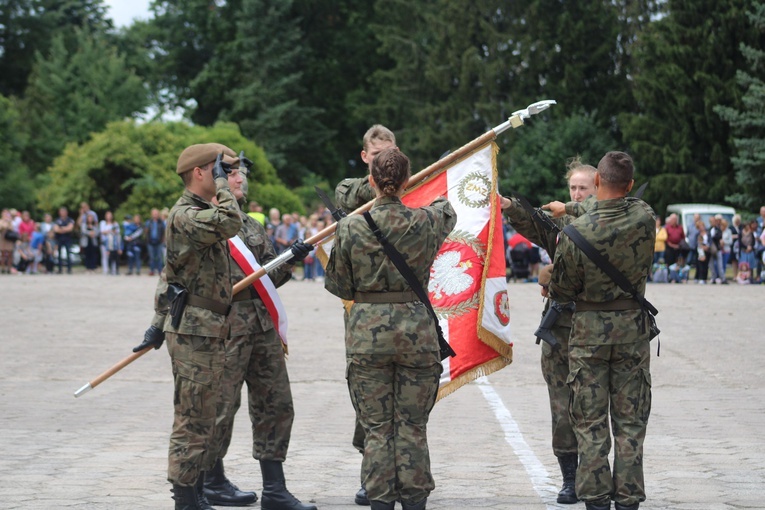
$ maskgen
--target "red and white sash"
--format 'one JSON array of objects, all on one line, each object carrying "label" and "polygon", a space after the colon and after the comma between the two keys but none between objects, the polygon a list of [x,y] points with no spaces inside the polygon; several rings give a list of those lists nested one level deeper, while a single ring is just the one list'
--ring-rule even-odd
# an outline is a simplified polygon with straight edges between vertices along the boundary
[{"label": "red and white sash", "polygon": [[[279,335],[285,347],[287,343],[287,329],[288,325],[287,320],[286,311],[278,295],[275,287],[267,274],[259,279],[254,281],[252,285],[265,305],[268,312],[271,317]],[[247,246],[238,236],[233,236],[228,242],[232,258],[247,276],[257,271],[261,268],[254,256]]]}]

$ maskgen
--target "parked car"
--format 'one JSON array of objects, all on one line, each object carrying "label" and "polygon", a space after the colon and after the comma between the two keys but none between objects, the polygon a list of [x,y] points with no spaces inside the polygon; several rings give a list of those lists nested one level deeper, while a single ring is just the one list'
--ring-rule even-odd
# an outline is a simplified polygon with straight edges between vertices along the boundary
[{"label": "parked car", "polygon": [[727,220],[729,225],[732,224],[732,218],[736,210],[732,207],[714,204],[688,203],[686,204],[672,204],[667,207],[667,216],[673,213],[678,214],[679,222],[687,233],[689,230],[689,226],[693,223],[694,215],[698,213],[705,225],[709,226],[709,218],[718,214]]}]

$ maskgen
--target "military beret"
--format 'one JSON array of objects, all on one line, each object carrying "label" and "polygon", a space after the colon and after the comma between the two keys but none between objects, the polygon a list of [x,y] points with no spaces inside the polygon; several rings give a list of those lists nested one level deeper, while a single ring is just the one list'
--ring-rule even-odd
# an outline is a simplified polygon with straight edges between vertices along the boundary
[{"label": "military beret", "polygon": [[177,164],[176,174],[182,174],[197,167],[201,167],[215,160],[218,154],[222,153],[233,158],[237,156],[233,150],[221,144],[215,143],[208,143],[206,144],[197,144],[187,147],[180,155]]},{"label": "military beret", "polygon": [[240,159],[237,157],[232,157],[226,154],[224,154],[223,158],[223,162],[231,165],[232,170],[233,169],[238,169],[240,166]]}]

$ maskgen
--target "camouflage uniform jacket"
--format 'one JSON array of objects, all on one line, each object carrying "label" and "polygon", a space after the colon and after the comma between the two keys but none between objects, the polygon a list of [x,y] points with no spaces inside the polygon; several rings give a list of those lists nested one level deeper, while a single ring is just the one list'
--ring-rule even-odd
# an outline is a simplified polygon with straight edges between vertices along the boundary
[{"label": "camouflage uniform jacket", "polygon": [[[325,289],[342,299],[353,300],[355,292],[374,293],[410,291],[409,285],[385,253],[363,216],[353,215],[339,221],[332,253],[326,269]],[[384,354],[433,352],[438,350],[435,326],[424,305],[419,302],[402,303],[354,303],[349,312],[346,325],[346,353],[351,354]],[[423,286],[427,288],[431,266],[442,244],[456,224],[456,214],[446,198],[438,198],[429,206],[414,209],[406,207],[397,197],[384,197],[377,200],[371,211],[371,215],[389,241],[402,255]]]},{"label": "camouflage uniform jacket", "polygon": [[377,197],[374,189],[371,185],[367,176],[362,178],[351,178],[345,179],[338,184],[335,191],[336,206],[349,214]]},{"label": "camouflage uniform jacket", "polygon": [[[551,258],[554,258],[558,240],[558,232],[546,230],[536,221],[532,217],[523,207],[518,199],[511,197],[511,207],[505,209],[504,213],[508,216],[510,223],[515,230],[533,243],[538,245],[547,251]],[[567,327],[571,326],[572,313],[565,309],[560,315],[556,323],[561,326]],[[575,219],[568,215],[560,218],[550,218],[561,230]],[[546,300],[544,310],[545,314],[550,306],[550,300]]]},{"label": "camouflage uniform jacket", "polygon": [[[626,197],[615,199],[586,202],[582,205],[590,208],[572,223],[582,235],[612,263],[636,288],[640,294],[644,295],[647,278],[651,268],[655,235],[655,216],[650,207],[641,200]],[[550,288],[551,297],[562,303],[575,302],[604,303],[619,299],[630,300],[631,296],[624,291],[577,247],[569,237],[562,233],[556,252]],[[642,339],[648,340],[648,331],[642,311],[638,309],[618,311],[591,310],[574,312],[570,345],[610,345],[636,342]]]},{"label": "camouflage uniform jacket", "polygon": [[[235,302],[230,317],[231,337],[240,336],[263,332],[273,329],[274,325],[264,303],[258,296],[253,299]],[[237,234],[250,250],[258,263],[262,266],[276,257],[274,248],[267,235],[264,226],[244,212],[240,212],[243,224],[241,230]],[[275,287],[279,287],[291,279],[292,266],[287,263],[268,274]],[[244,272],[232,258],[231,275],[232,286],[245,278]],[[244,293],[256,293],[254,287],[250,286],[250,288],[240,291]]]},{"label": "camouflage uniform jacket", "polygon": [[224,315],[199,307],[187,305],[178,329],[173,328],[167,311],[166,287],[168,283],[175,283],[187,289],[189,294],[212,300],[228,306],[232,300],[231,266],[235,264],[230,256],[227,240],[238,232],[242,226],[240,211],[235,199],[231,193],[226,179],[216,179],[218,206],[186,190],[170,211],[167,221],[166,237],[167,251],[166,264],[155,295],[155,316],[152,324],[167,332],[220,338],[227,319]]}]

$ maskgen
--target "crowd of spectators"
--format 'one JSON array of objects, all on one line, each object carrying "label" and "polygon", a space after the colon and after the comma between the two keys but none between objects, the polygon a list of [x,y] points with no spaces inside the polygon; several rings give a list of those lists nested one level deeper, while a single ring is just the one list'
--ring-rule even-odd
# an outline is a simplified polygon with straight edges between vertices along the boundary
[{"label": "crowd of spectators", "polygon": [[[165,235],[168,209],[152,209],[150,218],[144,222],[139,214],[126,215],[122,223],[116,221],[111,211],[106,211],[100,222],[98,214],[84,201],[76,217],[71,217],[66,206],[59,209],[55,221],[50,214],[45,214],[40,221],[35,221],[28,211],[18,211],[14,209],[3,209],[0,218],[0,274],[53,274],[72,273],[73,265],[82,264],[87,273],[97,273],[99,268],[104,275],[119,275],[121,266],[127,275],[141,275],[146,264],[149,276],[159,275],[163,267],[166,254]],[[263,225],[277,253],[283,253],[295,240],[310,238],[334,221],[328,210],[322,206],[308,216],[295,213],[281,214],[278,209],[271,209],[267,218],[257,202],[250,202],[248,214]],[[323,280],[324,270],[314,250],[303,262],[303,280]]]},{"label": "crowd of spectators", "polygon": [[[765,205],[756,218],[744,223],[738,214],[734,215],[731,224],[721,215],[710,217],[707,225],[695,214],[693,227],[687,233],[680,223],[676,214],[669,215],[664,224],[661,218],[657,218],[653,270],[649,280],[656,283],[684,283],[691,281],[701,284],[727,284],[731,281],[741,284],[765,283]],[[503,217],[508,278],[530,282],[537,281],[538,269],[549,262],[549,257],[545,251],[514,231]]]},{"label": "crowd of spectators", "polygon": [[673,214],[667,217],[665,225],[658,218],[656,227],[657,237],[655,248],[652,281],[659,283],[684,283],[688,281],[694,281],[699,284],[727,284],[732,280],[740,284],[765,283],[765,206],[762,206],[757,217],[744,223],[739,214],[734,215],[731,224],[721,215],[711,216],[706,225],[696,213],[692,226],[687,231],[679,224],[677,215]]},{"label": "crowd of spectators", "polygon": [[[79,259],[87,272],[94,273],[100,268],[104,275],[118,275],[121,264],[126,266],[126,275],[140,275],[144,261],[148,266],[148,275],[155,276],[161,272],[166,254],[165,233],[168,209],[152,209],[150,218],[144,222],[138,214],[126,215],[121,225],[115,220],[111,211],[106,211],[102,220],[84,201],[76,218],[70,217],[67,207],[60,208],[56,220],[46,213],[40,222],[32,219],[29,212],[3,208],[0,218],[0,274],[27,274],[72,272],[73,258]],[[743,222],[739,214],[734,216],[731,224],[721,216],[710,217],[707,225],[696,215],[693,226],[686,232],[675,214],[668,215],[665,223],[657,218],[652,282],[682,283],[694,281],[700,284],[727,284],[732,280],[740,284],[765,283],[765,205],[754,220]],[[279,255],[295,241],[311,238],[334,221],[329,211],[322,205],[308,215],[281,212],[273,207],[266,215],[257,202],[250,202],[248,214],[263,225],[270,240]],[[537,280],[539,267],[550,263],[547,253],[513,230],[504,219],[508,277],[532,282]],[[303,280],[323,281],[324,271],[315,249],[303,262]]]},{"label": "crowd of spectators", "polygon": [[[249,214],[264,224],[267,234],[273,245],[277,254],[283,253],[295,241],[308,239],[320,232],[334,221],[330,212],[321,204],[314,212],[308,215],[301,215],[297,213],[282,213],[276,208],[269,209],[267,219],[256,202],[251,202]],[[315,248],[303,262],[303,274],[302,279],[308,281],[323,281],[324,275],[324,270]]]},{"label": "crowd of spectators", "polygon": [[99,221],[98,214],[84,201],[76,218],[71,217],[66,207],[59,208],[56,220],[49,214],[45,214],[41,221],[34,221],[28,211],[18,211],[14,209],[3,209],[0,221],[0,264],[3,274],[33,274],[44,273],[53,274],[72,273],[73,265],[79,261],[88,273],[97,273],[100,267],[103,274],[118,275],[122,255],[126,257],[128,265],[127,275],[140,275],[142,257],[148,256],[150,276],[159,275],[164,263],[165,252],[164,237],[167,208],[161,212],[157,209],[152,210],[152,218],[144,223],[138,215],[126,215],[122,225],[115,221],[112,211],[106,211],[104,219]]}]

